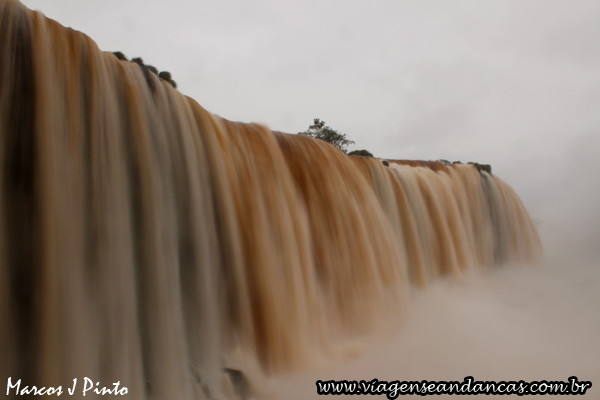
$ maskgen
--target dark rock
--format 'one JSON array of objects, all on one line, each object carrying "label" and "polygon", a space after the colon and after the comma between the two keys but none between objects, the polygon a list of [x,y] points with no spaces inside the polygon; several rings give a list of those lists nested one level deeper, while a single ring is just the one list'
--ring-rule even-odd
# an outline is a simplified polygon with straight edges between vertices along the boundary
[{"label": "dark rock", "polygon": [[224,368],[224,373],[228,376],[231,383],[237,395],[240,399],[244,400],[248,398],[250,394],[249,386],[247,381],[242,371],[236,369],[228,368]]},{"label": "dark rock", "polygon": [[484,171],[491,175],[492,173],[492,169],[491,165],[487,164],[481,164],[474,162],[468,162],[468,164],[475,166],[479,172]]}]

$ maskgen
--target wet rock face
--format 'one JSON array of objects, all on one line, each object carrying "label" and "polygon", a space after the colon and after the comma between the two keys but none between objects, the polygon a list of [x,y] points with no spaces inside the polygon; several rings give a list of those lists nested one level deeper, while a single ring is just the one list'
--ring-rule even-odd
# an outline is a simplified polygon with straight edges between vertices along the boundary
[{"label": "wet rock face", "polygon": [[249,398],[250,394],[250,389],[247,381],[242,371],[236,369],[228,368],[224,368],[224,373],[229,379],[232,385],[236,395],[242,400]]}]

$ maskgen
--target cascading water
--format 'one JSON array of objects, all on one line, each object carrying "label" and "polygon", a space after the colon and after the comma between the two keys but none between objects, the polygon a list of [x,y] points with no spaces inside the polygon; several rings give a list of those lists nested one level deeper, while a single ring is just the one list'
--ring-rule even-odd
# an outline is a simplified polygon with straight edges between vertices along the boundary
[{"label": "cascading water", "polygon": [[274,372],[309,364],[316,354],[329,352],[333,332],[351,336],[368,331],[369,323],[382,316],[376,310],[390,302],[401,306],[408,285],[422,286],[443,275],[460,275],[465,268],[519,261],[535,262],[541,256],[537,232],[516,194],[500,178],[472,166],[392,161],[388,167],[373,158],[349,157],[327,144],[304,136],[276,133],[260,125],[229,122],[210,113],[137,64],[120,61],[110,53],[101,52],[90,38],[27,9],[15,0],[0,1],[0,379],[22,379],[23,385],[68,386],[75,377],[87,376],[106,385],[119,381],[128,388],[127,398],[195,399],[219,396],[224,357],[235,348],[252,353],[263,371]]}]

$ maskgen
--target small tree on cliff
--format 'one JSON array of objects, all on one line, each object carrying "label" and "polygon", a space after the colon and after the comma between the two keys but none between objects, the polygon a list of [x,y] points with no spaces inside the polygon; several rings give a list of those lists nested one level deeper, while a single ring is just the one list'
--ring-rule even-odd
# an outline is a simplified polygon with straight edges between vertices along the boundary
[{"label": "small tree on cliff", "polygon": [[329,143],[346,153],[346,146],[356,143],[354,141],[347,139],[346,135],[335,130],[325,125],[326,123],[318,118],[315,118],[312,125],[305,131],[298,133],[300,134],[312,137]]}]

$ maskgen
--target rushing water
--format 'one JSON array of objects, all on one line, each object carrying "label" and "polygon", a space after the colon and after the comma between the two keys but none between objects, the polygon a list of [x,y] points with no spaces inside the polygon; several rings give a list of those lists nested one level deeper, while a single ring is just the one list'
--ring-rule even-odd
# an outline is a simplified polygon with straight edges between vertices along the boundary
[{"label": "rushing water", "polygon": [[540,257],[540,243],[535,227],[515,192],[499,178],[469,165],[392,161],[388,167],[373,158],[349,157],[327,144],[307,137],[273,132],[261,125],[230,122],[210,113],[137,64],[119,61],[112,54],[101,52],[90,38],[29,10],[14,0],[0,0],[0,377],[21,378],[27,385],[50,386],[67,385],[76,377],[89,377],[108,386],[118,381],[128,387],[128,398],[190,399],[220,397],[223,369],[239,353],[250,355],[257,370],[267,374],[310,366],[318,357],[336,357],[335,339],[362,336],[386,316],[384,310],[402,309],[408,286],[424,287],[444,275],[460,279],[467,269],[488,268],[511,262],[537,262]]}]

